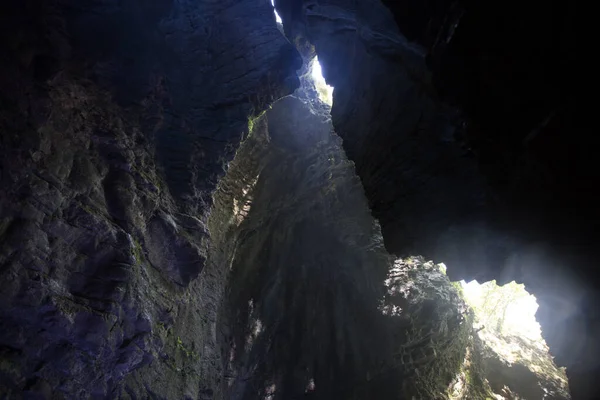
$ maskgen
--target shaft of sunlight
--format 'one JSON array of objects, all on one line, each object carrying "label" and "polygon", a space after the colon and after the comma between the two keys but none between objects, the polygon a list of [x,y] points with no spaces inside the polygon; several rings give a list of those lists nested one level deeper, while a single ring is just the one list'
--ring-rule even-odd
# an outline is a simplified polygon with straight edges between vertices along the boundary
[{"label": "shaft of sunlight", "polygon": [[467,282],[461,281],[466,301],[474,308],[480,320],[496,326],[506,333],[527,337],[532,340],[541,340],[541,333],[540,326],[535,317],[538,305],[535,297],[527,292],[522,285],[512,282],[503,286],[499,286],[493,281],[480,284],[476,281]]},{"label": "shaft of sunlight", "polygon": [[330,106],[333,104],[333,92],[334,88],[326,83],[325,79],[322,74],[322,69],[317,57],[315,56],[310,67],[311,71],[311,76],[315,84],[315,86],[319,94],[320,99],[324,102]]},{"label": "shaft of sunlight", "polygon": [[272,4],[275,16],[276,21],[278,24],[282,24],[282,20],[276,9],[275,10],[274,0],[271,0],[271,4]]},{"label": "shaft of sunlight", "polygon": [[322,68],[318,60],[318,57],[315,57],[315,62],[314,60],[311,73],[314,80],[323,80],[324,82],[324,78],[322,75]]}]

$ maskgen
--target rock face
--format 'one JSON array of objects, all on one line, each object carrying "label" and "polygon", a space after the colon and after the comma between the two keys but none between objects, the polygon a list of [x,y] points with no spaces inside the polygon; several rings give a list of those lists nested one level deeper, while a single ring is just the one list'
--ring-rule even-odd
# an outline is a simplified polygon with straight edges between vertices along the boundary
[{"label": "rock face", "polygon": [[[562,242],[570,250],[588,231],[574,228],[578,221],[552,209],[574,210],[576,202],[555,193],[586,192],[594,175],[580,185],[570,181],[565,171],[572,165],[586,172],[588,160],[576,139],[564,141],[563,130],[578,109],[573,101],[558,105],[544,85],[553,72],[534,80],[533,97],[523,97],[537,112],[526,109],[495,125],[500,115],[477,103],[482,92],[499,109],[513,112],[523,105],[497,80],[489,63],[470,65],[465,54],[480,30],[478,6],[439,2],[424,8],[402,0],[389,10],[377,0],[277,0],[289,41],[278,31],[269,2],[254,0],[6,0],[0,9],[0,398],[155,399],[392,399],[402,395],[434,397],[458,370],[467,347],[459,304],[447,278],[429,264],[423,273],[393,281],[392,287],[417,289],[407,295],[386,292],[383,284],[393,260],[387,252],[417,253],[446,262],[457,277],[524,281],[540,299],[542,323],[551,348],[568,368],[575,398],[586,398],[595,372],[594,297],[557,263],[548,248]],[[298,51],[306,58],[318,53],[328,82],[335,86],[333,110],[317,102]],[[436,352],[454,339],[455,343],[442,365]],[[404,317],[385,315],[385,305],[404,307]],[[433,333],[413,347],[405,346],[429,330]],[[547,198],[555,199],[537,212],[530,211]],[[597,216],[586,207],[582,215],[592,220]],[[476,91],[483,78],[491,90]],[[397,263],[392,272],[411,270]]]},{"label": "rock face", "polygon": [[229,312],[222,313],[230,318],[224,320],[230,339],[231,399],[296,399],[308,395],[321,399],[361,399],[370,397],[366,379],[367,373],[386,357],[388,345],[383,316],[376,310],[383,291],[382,285],[390,260],[384,249],[379,228],[370,214],[362,189],[351,162],[344,156],[339,137],[333,133],[330,121],[323,115],[313,114],[306,98],[289,96],[279,101],[255,124],[252,134],[239,151],[236,160],[256,159],[256,163],[235,165],[250,175],[245,207],[239,206],[238,228],[233,239],[237,244],[228,293]]},{"label": "rock face", "polygon": [[[481,357],[481,365],[491,389],[496,393],[501,394],[508,399],[519,398],[546,398],[556,400],[564,400],[570,398],[564,373],[556,368],[545,346],[523,337],[517,337],[509,335],[502,335],[492,332],[482,331],[477,339]],[[506,349],[503,353],[498,350],[502,348]],[[514,353],[519,353],[519,357],[514,357]]]},{"label": "rock face", "polygon": [[208,224],[220,224],[207,219],[213,191],[225,165],[248,130],[248,117],[297,87],[298,54],[275,27],[270,5],[252,1],[158,1],[151,2],[81,1],[8,1],[1,4],[0,117],[0,177],[2,188],[0,200],[0,398],[20,398],[22,393],[39,398],[221,398],[223,387],[216,319],[227,276],[222,268],[206,261],[210,251]]},{"label": "rock face", "polygon": [[[399,388],[402,398],[439,399],[452,399],[486,398],[474,392],[478,388],[471,381],[460,396],[448,397],[448,388],[463,370],[470,372],[473,368],[468,368],[468,349],[471,345],[473,328],[472,321],[474,316],[469,311],[457,286],[452,284],[439,266],[418,257],[395,260],[385,282],[387,291],[382,304],[382,310],[389,319],[395,339],[394,358],[396,362],[395,374],[388,374],[386,385]],[[396,377],[402,376],[403,380]]]},{"label": "rock face", "polygon": [[[560,365],[567,365],[575,397],[588,398],[596,393],[590,385],[597,371],[598,299],[593,276],[594,222],[600,219],[596,205],[599,197],[590,183],[598,181],[598,169],[592,163],[592,134],[573,135],[574,131],[587,133],[585,105],[574,92],[574,71],[575,4],[565,8],[532,2],[522,7],[506,2],[489,7],[471,2],[430,1],[418,2],[409,0],[384,2],[365,0],[350,2],[334,1],[277,0],[276,4],[290,40],[311,43],[319,56],[327,82],[334,87],[333,124],[362,181],[373,214],[381,224],[387,250],[400,255],[419,254],[447,263],[451,278],[524,282],[541,303],[538,315],[547,340]],[[575,349],[569,337],[578,337]]]},{"label": "rock face", "polygon": [[[356,165],[357,174],[361,177],[373,214],[381,223],[387,250],[394,253],[433,254],[449,262],[450,255],[465,254],[453,238],[460,234],[472,236],[486,229],[483,214],[488,203],[486,196],[487,186],[478,172],[475,161],[467,157],[455,138],[460,121],[458,112],[447,107],[437,98],[425,60],[425,50],[417,44],[410,43],[398,30],[391,13],[378,1],[357,1],[351,6],[336,1],[324,2],[278,1],[287,35],[295,40],[304,39],[313,44],[321,62],[327,82],[335,88],[332,118],[336,131],[344,141],[344,149]],[[471,260],[460,260],[465,264],[479,262],[481,249],[490,242],[498,242],[497,237],[487,238],[477,234],[479,242],[470,248]]]}]

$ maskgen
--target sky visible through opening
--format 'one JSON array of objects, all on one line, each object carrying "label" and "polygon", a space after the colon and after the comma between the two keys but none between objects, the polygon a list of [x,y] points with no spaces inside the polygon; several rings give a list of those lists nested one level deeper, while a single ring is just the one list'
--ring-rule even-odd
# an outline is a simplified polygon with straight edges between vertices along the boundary
[{"label": "sky visible through opening", "polygon": [[322,74],[322,69],[317,56],[310,62],[312,63],[310,68],[311,72],[311,76],[321,100],[330,106],[333,104],[333,92],[334,88],[326,83],[325,79]]},{"label": "sky visible through opening", "polygon": [[466,301],[473,307],[480,320],[487,321],[491,324],[498,322],[502,317],[502,333],[525,337],[535,341],[542,340],[540,326],[535,317],[538,305],[535,297],[527,292],[522,284],[516,284],[514,281],[502,286],[496,285],[495,281],[487,282],[480,284],[475,280],[470,282],[460,281]]},{"label": "sky visible through opening", "polygon": [[[317,90],[320,100],[332,107],[333,101],[333,93],[334,87],[327,85],[327,84],[322,74],[322,69],[317,57],[315,57],[311,62],[310,70],[311,76]],[[277,24],[282,25],[282,20],[276,9],[275,10],[274,0],[270,0],[272,5],[275,18]]]},{"label": "sky visible through opening", "polygon": [[277,12],[274,5],[274,0],[271,0],[271,3],[273,6],[274,13],[276,21],[278,24],[282,24],[282,20],[278,13]]},{"label": "sky visible through opening", "polygon": [[[501,286],[496,285],[496,281],[491,281],[480,284],[475,280],[467,283],[463,280],[459,282],[461,286],[464,298],[475,313],[475,322],[474,326],[480,339],[497,355],[502,362],[508,365],[519,363],[537,376],[538,383],[544,392],[543,398],[569,398],[568,391],[568,381],[564,368],[558,368],[554,363],[547,346],[541,334],[541,327],[534,317],[538,307],[536,297],[527,292],[523,284],[518,284],[514,281]],[[508,380],[504,387],[511,386]],[[497,399],[508,397],[497,395]],[[552,397],[559,392],[560,397]]]},{"label": "sky visible through opening", "polygon": [[[465,299],[474,309],[480,321],[500,326],[497,321],[501,320],[501,330],[505,333],[525,337],[535,341],[542,341],[540,324],[534,318],[538,307],[535,297],[527,292],[523,285],[519,285],[514,282],[501,286],[496,285],[495,281],[487,282],[480,284],[474,280],[467,283],[463,279],[460,283],[464,291]],[[322,68],[316,55],[310,64],[310,74],[321,101],[331,106],[333,102],[333,87],[327,84],[322,74]],[[282,25],[282,20],[275,7],[274,0],[271,0],[275,19],[278,24]]]}]

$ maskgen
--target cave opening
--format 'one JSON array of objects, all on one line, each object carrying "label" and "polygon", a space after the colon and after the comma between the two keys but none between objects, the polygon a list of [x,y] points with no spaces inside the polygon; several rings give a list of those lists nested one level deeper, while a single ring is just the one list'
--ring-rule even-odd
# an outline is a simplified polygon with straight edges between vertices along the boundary
[{"label": "cave opening", "polygon": [[502,334],[508,334],[527,338],[534,341],[538,341],[543,344],[540,326],[535,317],[538,306],[535,296],[529,293],[522,284],[518,284],[514,281],[499,286],[495,280],[479,284],[477,280],[468,281],[460,281],[467,303],[474,309],[478,322],[487,327],[486,330],[492,330]]},{"label": "cave opening", "polygon": [[[302,54],[304,61],[304,67],[297,72],[302,76],[302,70],[306,70],[306,75],[309,79],[316,90],[318,99],[325,104],[331,108],[333,104],[333,94],[334,88],[328,84],[323,74],[323,70],[314,46],[306,40],[302,40],[296,44],[297,50]],[[275,0],[271,0],[271,3],[277,25],[281,33],[285,36],[285,32],[283,30],[283,21],[275,6]],[[298,44],[302,42],[302,47]],[[311,101],[315,101],[316,99],[311,99]]]},{"label": "cave opening", "polygon": [[327,84],[322,72],[322,68],[317,56],[315,56],[311,62],[310,65],[311,76],[318,93],[320,100],[326,104],[331,107],[333,104],[333,94],[334,88]]},{"label": "cave opening", "polygon": [[487,369],[486,380],[498,399],[514,397],[516,393],[525,398],[569,398],[568,381],[565,368],[557,366],[543,337],[541,328],[535,317],[538,306],[535,296],[527,291],[523,284],[518,284],[514,281],[499,286],[495,280],[479,284],[476,280],[468,282],[462,280],[458,283],[465,301],[474,312],[473,327],[484,364]]},{"label": "cave opening", "polygon": [[277,11],[275,7],[274,0],[271,0],[271,5],[272,5],[275,18],[276,22],[278,25],[282,25],[282,19]]}]

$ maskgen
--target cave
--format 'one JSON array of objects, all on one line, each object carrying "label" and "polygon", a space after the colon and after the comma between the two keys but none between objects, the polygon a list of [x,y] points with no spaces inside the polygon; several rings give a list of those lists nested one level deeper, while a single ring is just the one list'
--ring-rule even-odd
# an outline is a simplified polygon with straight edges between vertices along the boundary
[{"label": "cave", "polygon": [[[578,90],[588,86],[587,61],[576,46],[582,43],[580,5],[542,2],[481,4],[463,0],[4,0],[0,8],[0,399],[197,399],[206,400],[529,399],[595,399],[600,391],[600,322],[595,255],[600,201],[590,103]],[[524,338],[503,329],[507,305],[496,320],[481,316],[490,303],[477,303],[468,292],[472,281],[484,283],[493,304],[507,304],[509,287],[535,297],[536,337]],[[499,342],[517,349],[504,355],[489,344]]]}]

